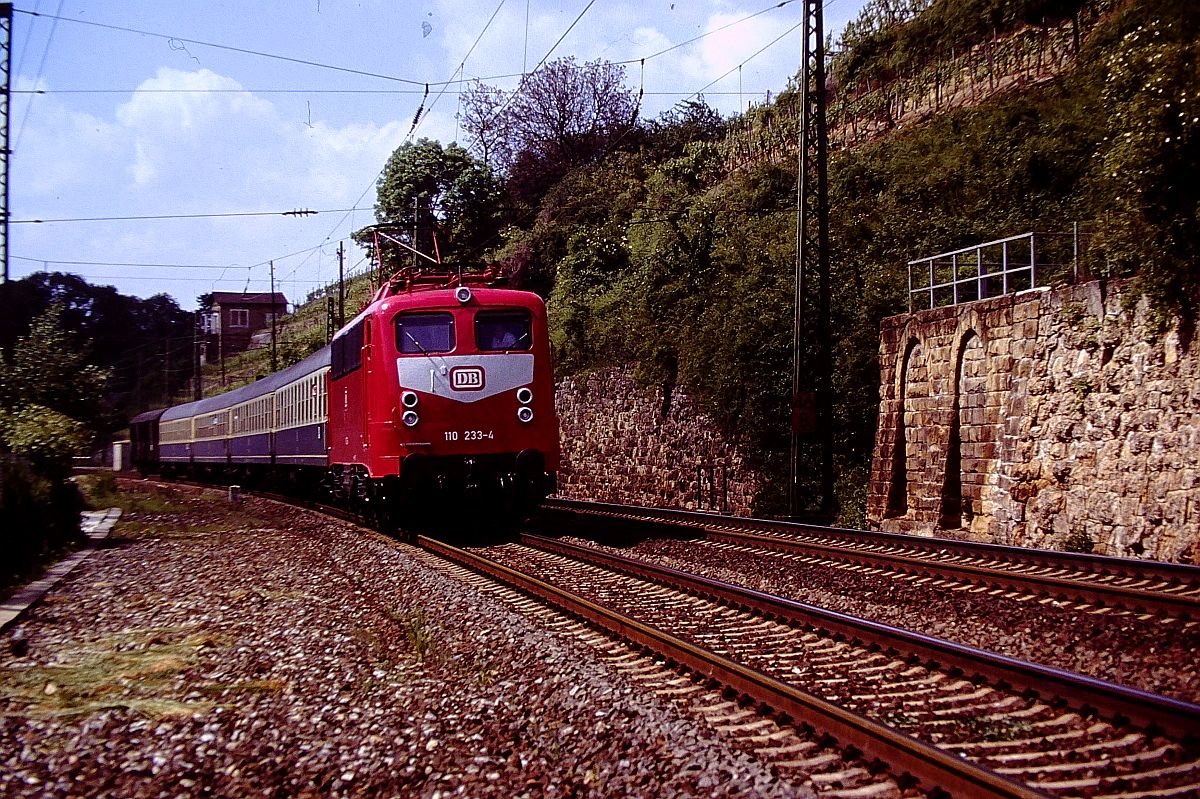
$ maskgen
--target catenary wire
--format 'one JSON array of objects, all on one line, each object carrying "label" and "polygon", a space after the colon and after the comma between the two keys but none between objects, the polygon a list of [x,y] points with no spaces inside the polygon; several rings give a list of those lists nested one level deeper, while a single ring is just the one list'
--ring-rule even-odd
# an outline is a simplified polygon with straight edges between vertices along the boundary
[{"label": "catenary wire", "polygon": [[[34,84],[36,86],[40,82],[54,37],[58,23],[57,17],[52,24],[40,62]],[[33,104],[32,98],[26,105],[12,149],[19,151],[23,132],[31,111]],[[57,12],[60,13],[65,0],[59,0]],[[11,80],[11,76],[7,76],[6,84]]]},{"label": "catenary wire", "polygon": [[199,40],[88,20],[74,19],[57,15],[46,15],[14,8],[14,13],[20,13],[35,17],[40,17],[116,31],[141,35],[187,44],[201,46],[324,69],[414,85],[424,85],[426,82],[416,80],[313,61]]}]

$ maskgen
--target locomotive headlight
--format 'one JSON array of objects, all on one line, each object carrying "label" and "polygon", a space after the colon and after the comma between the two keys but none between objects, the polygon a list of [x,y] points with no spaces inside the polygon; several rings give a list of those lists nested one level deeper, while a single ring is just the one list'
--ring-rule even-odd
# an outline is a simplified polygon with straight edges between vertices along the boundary
[{"label": "locomotive headlight", "polygon": [[465,304],[471,301],[473,295],[469,287],[461,286],[455,290],[455,297],[461,304]]},{"label": "locomotive headlight", "polygon": [[524,423],[528,423],[532,421],[534,414],[532,409],[526,406],[523,406],[518,409],[517,414],[518,420]]},{"label": "locomotive headlight", "polygon": [[531,389],[527,387],[523,387],[517,390],[516,395],[518,402],[524,405],[527,405],[531,403],[533,398],[533,393]]},{"label": "locomotive headlight", "polygon": [[419,416],[415,411],[409,410],[402,415],[402,421],[404,425],[411,428],[418,424],[419,420]]},{"label": "locomotive headlight", "polygon": [[417,393],[410,391],[403,391],[401,398],[401,402],[404,407],[408,409],[413,409],[418,405],[419,399]]}]

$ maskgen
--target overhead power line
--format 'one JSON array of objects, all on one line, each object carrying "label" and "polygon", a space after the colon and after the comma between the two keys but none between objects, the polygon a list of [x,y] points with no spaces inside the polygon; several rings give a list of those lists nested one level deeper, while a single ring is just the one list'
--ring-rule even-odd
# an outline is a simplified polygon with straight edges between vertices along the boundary
[{"label": "overhead power line", "polygon": [[84,217],[43,219],[24,219],[10,220],[10,224],[36,224],[92,222],[129,221],[224,218],[276,216],[310,216],[325,213],[340,213],[372,209],[354,207],[348,208],[319,210],[301,209],[286,211],[241,212],[184,214],[138,215],[126,216]]},{"label": "overhead power line", "polygon": [[641,58],[615,62],[621,65],[631,65],[655,58],[703,39],[710,36],[741,24],[771,11],[784,7],[798,0],[783,0],[774,5],[751,14],[690,39]]},{"label": "overhead power line", "polygon": [[47,259],[19,256],[12,256],[15,260],[19,260],[46,265],[81,266],[137,267],[183,269],[227,269],[248,268],[233,264],[188,264],[133,262],[91,261],[73,260]]},{"label": "overhead power line", "polygon": [[692,97],[699,97],[709,88],[740,69],[752,60],[805,24],[804,20],[786,30],[773,40],[740,63],[732,68],[722,75],[715,79],[698,91],[687,96]]},{"label": "overhead power line", "polygon": [[[57,18],[52,25],[44,47],[35,80],[35,85],[40,82],[54,37],[57,27]],[[19,151],[21,138],[33,104],[32,101],[26,105],[25,112],[17,131],[16,140],[12,149]],[[60,13],[65,0],[60,0],[57,8]],[[10,11],[18,11],[16,8]]]},{"label": "overhead power line", "polygon": [[424,85],[425,81],[414,80],[386,74],[357,69],[248,49],[128,27],[54,15],[41,14],[37,12],[15,9],[14,12],[36,17],[40,17],[87,26],[163,39],[167,41],[206,47],[335,71],[414,85]]},{"label": "overhead power line", "polygon": [[[245,88],[239,89],[201,88],[152,89],[138,88],[125,89],[46,89],[12,90],[13,95],[100,94],[118,94],[123,95],[139,93],[152,94],[231,94],[241,93],[262,94],[339,94],[362,95],[424,95],[424,89],[275,89]],[[642,92],[648,96],[691,96],[696,92],[674,91],[656,91],[649,90]],[[723,91],[721,92],[707,92],[708,95],[738,95],[737,91]],[[469,80],[453,81],[449,83],[463,83],[477,80],[473,78]]]}]

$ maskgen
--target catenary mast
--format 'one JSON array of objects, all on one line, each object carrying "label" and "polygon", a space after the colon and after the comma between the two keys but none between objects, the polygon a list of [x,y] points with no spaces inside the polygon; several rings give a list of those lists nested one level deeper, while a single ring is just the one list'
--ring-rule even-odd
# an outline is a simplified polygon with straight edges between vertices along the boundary
[{"label": "catenary mast", "polygon": [[[826,124],[825,65],[822,0],[806,0],[801,72],[802,114],[798,159],[797,216],[795,276],[796,292],[793,349],[792,424],[789,493],[790,516],[810,515],[815,511],[826,517],[833,512],[832,407],[832,360],[830,336],[830,298],[827,165],[828,133]],[[806,464],[818,463],[819,491],[813,487],[814,480],[805,474]],[[814,313],[812,294],[816,300]]]}]

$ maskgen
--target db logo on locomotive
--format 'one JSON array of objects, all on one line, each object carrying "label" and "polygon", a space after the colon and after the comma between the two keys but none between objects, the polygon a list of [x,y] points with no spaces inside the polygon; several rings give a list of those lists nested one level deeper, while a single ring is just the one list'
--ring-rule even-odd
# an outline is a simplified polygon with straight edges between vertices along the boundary
[{"label": "db logo on locomotive", "polygon": [[479,366],[462,366],[451,369],[449,373],[451,388],[458,391],[469,391],[482,390],[485,385],[485,376],[484,369]]}]

